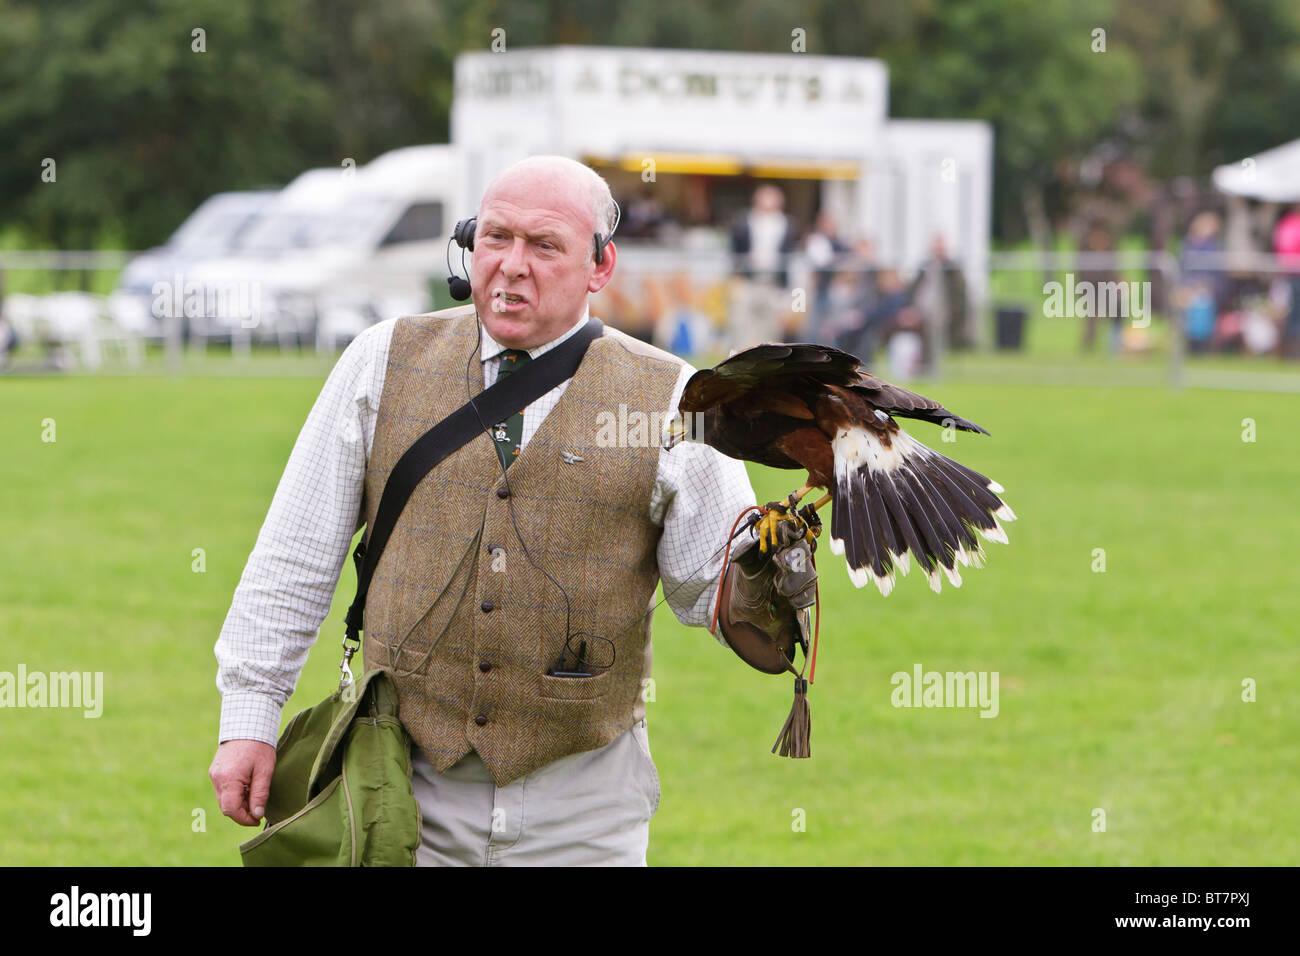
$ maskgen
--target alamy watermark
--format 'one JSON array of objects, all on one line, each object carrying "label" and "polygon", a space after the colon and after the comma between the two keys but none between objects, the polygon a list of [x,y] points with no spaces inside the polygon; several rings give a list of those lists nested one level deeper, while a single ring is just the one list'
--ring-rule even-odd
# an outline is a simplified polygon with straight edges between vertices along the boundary
[{"label": "alamy watermark", "polygon": [[602,448],[634,448],[661,447],[666,443],[689,440],[702,441],[704,433],[704,412],[673,413],[656,410],[648,411],[630,409],[626,403],[619,403],[617,411],[601,411],[595,417],[596,431],[595,444]]},{"label": "alamy watermark", "polygon": [[261,282],[236,279],[199,281],[186,279],[178,272],[172,279],[155,282],[151,289],[153,297],[151,312],[155,318],[191,318],[221,319],[232,323],[237,320],[242,328],[255,328],[260,324],[262,315]]},{"label": "alamy watermark", "polygon": [[1074,273],[1066,273],[1064,283],[1053,281],[1045,283],[1042,288],[1044,316],[1050,318],[1131,318],[1133,328],[1147,328],[1151,321],[1151,283],[1147,281],[1106,281],[1076,280]]},{"label": "alamy watermark", "polygon": [[56,927],[129,927],[135,936],[148,936],[151,931],[151,892],[96,893],[82,892],[79,886],[73,885],[68,893],[56,893],[51,898],[50,925]]},{"label": "alamy watermark", "polygon": [[891,675],[891,685],[895,686],[890,698],[893,707],[979,707],[981,718],[993,718],[999,714],[999,671],[953,672],[923,671],[921,664],[915,663],[911,673],[900,671]]},{"label": "alamy watermark", "polygon": [[26,708],[80,708],[85,711],[83,716],[88,719],[98,719],[103,713],[103,672],[28,672],[25,664],[19,664],[17,672],[0,671],[0,707]]}]

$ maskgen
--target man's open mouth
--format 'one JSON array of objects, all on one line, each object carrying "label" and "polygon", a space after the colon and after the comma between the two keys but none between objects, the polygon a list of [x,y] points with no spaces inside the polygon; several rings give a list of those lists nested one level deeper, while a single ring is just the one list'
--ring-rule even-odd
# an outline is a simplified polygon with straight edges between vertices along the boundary
[{"label": "man's open mouth", "polygon": [[508,306],[512,306],[524,303],[526,300],[523,296],[497,288],[493,292],[493,306],[494,310],[500,311]]}]

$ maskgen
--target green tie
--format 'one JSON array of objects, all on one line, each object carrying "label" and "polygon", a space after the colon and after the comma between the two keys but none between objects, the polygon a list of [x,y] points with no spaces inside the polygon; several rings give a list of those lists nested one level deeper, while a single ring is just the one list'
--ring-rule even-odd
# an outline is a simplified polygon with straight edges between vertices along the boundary
[{"label": "green tie", "polygon": [[[523,412],[512,415],[507,421],[495,425],[493,429],[496,450],[504,468],[508,467],[519,454],[521,449],[523,425]],[[497,380],[500,381],[530,362],[531,358],[525,350],[507,349],[501,353]]]}]

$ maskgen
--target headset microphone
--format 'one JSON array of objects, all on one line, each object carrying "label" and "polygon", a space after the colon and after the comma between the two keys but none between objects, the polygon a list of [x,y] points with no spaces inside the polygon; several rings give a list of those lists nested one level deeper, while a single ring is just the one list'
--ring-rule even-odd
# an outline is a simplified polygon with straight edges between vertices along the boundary
[{"label": "headset microphone", "polygon": [[470,282],[465,278],[458,276],[449,276],[447,279],[449,286],[449,293],[452,299],[459,302],[463,302],[469,300],[472,295],[472,290]]}]

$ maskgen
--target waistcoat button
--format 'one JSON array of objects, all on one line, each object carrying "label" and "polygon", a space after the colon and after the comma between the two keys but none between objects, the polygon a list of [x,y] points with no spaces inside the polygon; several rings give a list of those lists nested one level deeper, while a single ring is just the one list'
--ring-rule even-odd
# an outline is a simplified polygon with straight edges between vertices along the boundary
[{"label": "waistcoat button", "polygon": [[481,608],[483,612],[491,612],[494,608],[494,603],[490,600],[486,600],[481,603]]},{"label": "waistcoat button", "polygon": [[492,666],[490,662],[486,661],[482,661],[478,664],[480,671],[485,673],[491,670]]},{"label": "waistcoat button", "polygon": [[475,719],[475,723],[479,726],[483,726],[487,723],[488,719],[485,715],[478,715]]},{"label": "waistcoat button", "polygon": [[502,499],[505,499],[509,497],[510,493],[508,489],[503,487],[496,490],[497,496]]}]

